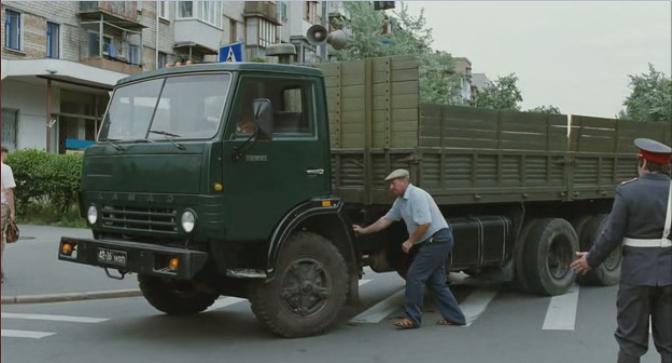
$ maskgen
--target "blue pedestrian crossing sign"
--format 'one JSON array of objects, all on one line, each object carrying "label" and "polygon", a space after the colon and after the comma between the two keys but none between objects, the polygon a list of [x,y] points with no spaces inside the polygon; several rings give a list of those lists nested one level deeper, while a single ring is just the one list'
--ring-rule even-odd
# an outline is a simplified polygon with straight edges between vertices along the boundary
[{"label": "blue pedestrian crossing sign", "polygon": [[241,41],[237,43],[229,44],[220,48],[219,55],[219,62],[244,62],[243,55],[243,45]]}]

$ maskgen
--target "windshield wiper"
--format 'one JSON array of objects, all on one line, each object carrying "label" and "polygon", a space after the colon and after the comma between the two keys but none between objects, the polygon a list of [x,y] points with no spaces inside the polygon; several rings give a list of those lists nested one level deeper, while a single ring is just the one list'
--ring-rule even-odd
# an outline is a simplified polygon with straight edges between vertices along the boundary
[{"label": "windshield wiper", "polygon": [[172,139],[172,137],[180,137],[180,135],[161,130],[150,130],[149,133],[157,134],[166,136],[165,139],[172,143],[175,147],[181,150],[186,150],[185,146],[179,143]]}]

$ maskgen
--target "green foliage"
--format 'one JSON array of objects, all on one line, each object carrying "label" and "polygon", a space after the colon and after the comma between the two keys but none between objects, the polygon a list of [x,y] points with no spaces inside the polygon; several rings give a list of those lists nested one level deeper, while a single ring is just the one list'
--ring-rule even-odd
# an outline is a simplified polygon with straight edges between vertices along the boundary
[{"label": "green foliage", "polygon": [[[342,61],[376,57],[400,55],[414,55],[420,57],[420,93],[422,102],[438,104],[462,104],[463,100],[459,96],[459,89],[462,76],[454,73],[454,63],[450,54],[443,52],[433,52],[430,46],[432,42],[432,29],[427,27],[424,11],[417,17],[410,15],[406,5],[402,3],[399,11],[390,16],[386,16],[384,12],[374,10],[371,2],[344,2],[346,10],[350,17],[336,26],[346,29],[351,33],[350,41],[348,47],[335,53],[337,59]],[[383,33],[386,27],[390,28],[391,32]]]},{"label": "green foliage", "polygon": [[523,100],[522,95],[517,85],[518,78],[514,73],[509,74],[509,75],[498,77],[491,86],[479,93],[475,107],[499,110],[520,110],[520,104]]},{"label": "green foliage", "polygon": [[58,215],[65,215],[72,206],[76,204],[80,187],[80,182],[83,158],[82,154],[71,154],[63,155],[51,154],[41,151],[27,149],[14,152],[8,156],[7,163],[12,167],[16,184],[15,190],[17,214],[24,217],[32,207],[48,204]]},{"label": "green foliage", "polygon": [[619,118],[645,122],[672,122],[672,79],[668,77],[663,73],[656,71],[653,65],[649,64],[649,72],[638,75],[629,75],[632,92],[623,103],[626,109],[619,114]]},{"label": "green foliage", "polygon": [[420,94],[422,102],[434,104],[459,105],[464,104],[463,99],[458,95],[462,80],[462,76],[454,72],[454,63],[453,59],[449,54],[441,52],[437,52],[432,54],[428,54],[421,57],[421,65],[419,70],[420,84]]},{"label": "green foliage", "polygon": [[529,112],[540,113],[547,114],[561,114],[561,112],[559,108],[555,106],[551,105],[541,105],[543,106],[539,106],[530,109],[526,111]]}]

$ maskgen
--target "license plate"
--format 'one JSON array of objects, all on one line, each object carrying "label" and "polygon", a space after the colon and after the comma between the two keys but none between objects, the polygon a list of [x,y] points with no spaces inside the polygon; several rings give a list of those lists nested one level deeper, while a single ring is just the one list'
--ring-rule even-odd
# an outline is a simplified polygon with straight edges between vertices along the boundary
[{"label": "license plate", "polygon": [[116,250],[104,248],[98,248],[98,261],[103,263],[112,265],[116,266],[125,267],[127,263],[127,252],[125,251]]}]

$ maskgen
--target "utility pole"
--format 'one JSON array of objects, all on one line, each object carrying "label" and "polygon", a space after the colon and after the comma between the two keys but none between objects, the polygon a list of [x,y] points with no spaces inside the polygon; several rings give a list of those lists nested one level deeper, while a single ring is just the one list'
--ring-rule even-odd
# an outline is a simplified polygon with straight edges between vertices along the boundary
[{"label": "utility pole", "polygon": [[[321,24],[327,31],[327,33],[329,32],[327,12],[327,2],[326,0],[321,2],[322,9]],[[320,62],[322,63],[326,63],[327,61],[327,43],[325,42],[320,45]]]}]

